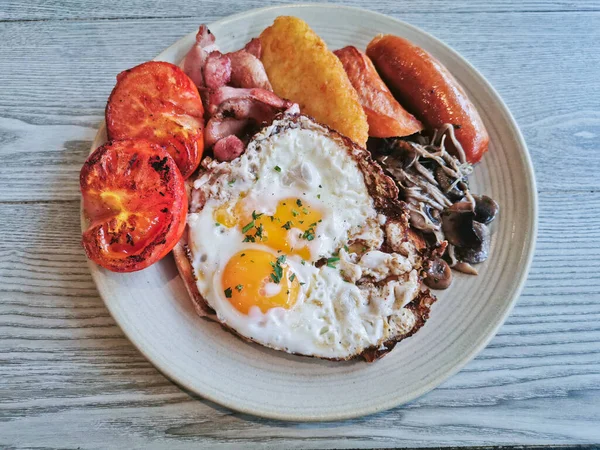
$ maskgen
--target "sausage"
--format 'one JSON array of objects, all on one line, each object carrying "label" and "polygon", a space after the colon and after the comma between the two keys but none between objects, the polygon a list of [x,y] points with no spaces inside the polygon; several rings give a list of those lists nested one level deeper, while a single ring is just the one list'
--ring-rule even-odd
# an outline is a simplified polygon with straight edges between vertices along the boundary
[{"label": "sausage", "polygon": [[352,46],[348,46],[333,52],[341,61],[351,83],[359,95],[359,100],[366,114],[369,127],[369,136],[379,138],[398,137],[411,135],[422,130],[423,126],[414,116],[406,111],[396,100],[377,72],[370,59],[363,52]]},{"label": "sausage", "polygon": [[[414,114],[429,128],[438,128],[447,123],[454,124],[456,137],[464,149],[467,161],[471,163],[477,163],[488,149],[489,137],[481,118],[461,86],[443,65],[424,50],[404,39],[393,35],[379,35],[372,40],[367,47],[366,53],[373,62],[377,70],[401,104]],[[458,154],[451,142],[447,142],[450,153]]]}]

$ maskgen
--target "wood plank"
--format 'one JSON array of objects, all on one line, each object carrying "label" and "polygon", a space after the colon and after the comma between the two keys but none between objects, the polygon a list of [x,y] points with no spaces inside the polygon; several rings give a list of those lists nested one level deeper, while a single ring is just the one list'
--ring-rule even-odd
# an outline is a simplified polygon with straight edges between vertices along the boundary
[{"label": "wood plank", "polygon": [[[202,18],[90,21],[59,21],[39,22],[33,26],[28,22],[0,22],[0,68],[4,86],[0,93],[0,201],[71,200],[78,198],[78,173],[103,112],[105,102],[118,72],[152,57],[186,33],[194,30],[199,22],[214,20],[214,16],[206,15]],[[467,57],[492,83],[507,102],[523,131],[534,160],[540,190],[595,190],[600,186],[596,172],[580,168],[600,165],[600,155],[595,149],[600,130],[600,79],[596,73],[600,63],[600,13],[484,13],[475,15],[444,13],[442,19],[427,12],[402,14],[398,16],[436,35]],[[557,177],[557,168],[563,169]]]},{"label": "wood plank", "polygon": [[[297,3],[293,0],[245,0],[241,2],[223,2],[212,0],[200,2],[190,2],[183,0],[176,0],[168,2],[135,0],[115,6],[114,2],[109,0],[96,1],[88,0],[81,1],[63,0],[55,0],[40,2],[29,2],[21,0],[9,0],[4,3],[0,16],[0,20],[49,20],[145,18],[188,17],[203,17],[213,14],[223,16],[242,12],[250,9],[274,5]],[[368,4],[369,9],[386,14],[399,16],[410,13],[422,13],[433,14],[456,13],[471,14],[479,12],[548,12],[598,11],[600,7],[595,0],[587,0],[575,2],[569,1],[530,0],[508,3],[501,0],[486,1],[482,0],[473,1],[463,0],[438,0],[434,2],[423,0],[413,0],[408,4],[391,0],[384,0],[376,3]],[[335,0],[330,3],[339,3],[352,6],[368,6],[363,2],[352,0],[341,1]]]},{"label": "wood plank", "polygon": [[321,448],[328,447],[347,448],[405,446],[592,443],[600,441],[600,335],[600,236],[598,223],[600,200],[597,194],[588,192],[542,193],[540,199],[540,236],[531,274],[523,294],[512,315],[488,347],[462,371],[434,391],[405,407],[355,420],[316,424],[287,423],[234,413],[179,389],[152,367],[125,338],[96,293],[79,244],[78,202],[65,202],[0,204],[0,322],[0,446],[82,448],[146,448],[151,447],[186,448],[191,444],[222,448]]}]

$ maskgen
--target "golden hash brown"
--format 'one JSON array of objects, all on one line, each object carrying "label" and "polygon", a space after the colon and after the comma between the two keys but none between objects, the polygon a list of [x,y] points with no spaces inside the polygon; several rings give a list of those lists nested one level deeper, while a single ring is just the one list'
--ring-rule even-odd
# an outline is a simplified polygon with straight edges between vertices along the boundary
[{"label": "golden hash brown", "polygon": [[282,16],[276,18],[272,26],[265,29],[260,36],[262,47],[261,58],[274,91],[278,95],[299,104],[301,111],[351,139],[358,144],[364,147],[368,136],[368,123],[357,93],[350,82],[341,62],[327,47],[323,40],[302,20],[294,17]]}]

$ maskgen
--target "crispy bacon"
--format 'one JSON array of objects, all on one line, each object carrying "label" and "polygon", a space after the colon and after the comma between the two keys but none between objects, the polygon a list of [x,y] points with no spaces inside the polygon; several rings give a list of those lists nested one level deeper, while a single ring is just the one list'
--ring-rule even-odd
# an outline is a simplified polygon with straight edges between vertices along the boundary
[{"label": "crispy bacon", "polygon": [[[240,144],[262,126],[269,124],[278,113],[289,109],[291,113],[297,112],[298,108],[294,108],[295,104],[281,99],[271,92],[261,89],[244,89],[225,86],[209,92],[208,112],[212,115],[207,124],[205,132],[205,147],[214,146],[213,150],[215,158],[222,161],[228,161],[232,154],[237,154],[233,158],[239,156]],[[232,135],[237,139],[223,140]]]},{"label": "crispy bacon", "polygon": [[212,148],[215,158],[222,161],[229,161],[243,153],[246,143],[250,136],[263,126],[270,123],[277,114],[289,110],[291,114],[298,113],[298,106],[286,100],[282,99],[272,92],[272,88],[261,60],[261,43],[259,39],[252,39],[243,49],[223,55],[216,47],[215,38],[205,25],[201,25],[196,36],[196,42],[185,57],[181,65],[186,74],[192,79],[200,91],[205,105],[207,123],[204,135],[205,148]]},{"label": "crispy bacon", "polygon": [[279,109],[284,110],[292,106],[293,103],[283,99],[274,94],[273,92],[258,88],[250,89],[235,88],[227,86],[224,86],[209,93],[208,109],[208,113],[212,115],[216,113],[219,106],[224,102],[233,99],[252,99],[257,101]]},{"label": "crispy bacon", "polygon": [[220,53],[219,51],[212,51],[207,58],[203,70],[204,85],[209,89],[216,89],[229,83],[232,73],[232,63],[229,57]]},{"label": "crispy bacon", "polygon": [[243,49],[223,55],[219,52],[215,42],[215,38],[206,25],[201,25],[196,36],[196,42],[187,54],[182,62],[181,66],[184,71],[194,82],[200,88],[214,89],[229,83],[236,87],[245,88],[259,88],[272,91],[272,88],[263,65],[260,60],[261,48],[260,40],[256,38],[252,39]]},{"label": "crispy bacon", "polygon": [[196,41],[181,63],[181,67],[186,74],[190,77],[197,87],[204,87],[204,82],[203,69],[210,53],[217,50],[215,42],[215,38],[206,25],[201,25],[196,36]]},{"label": "crispy bacon", "polygon": [[246,144],[239,138],[234,135],[230,135],[226,137],[217,141],[213,148],[213,152],[216,159],[220,161],[231,161],[239,156],[244,152]]},{"label": "crispy bacon", "polygon": [[205,131],[205,147],[211,147],[218,141],[230,135],[240,135],[249,127],[249,121],[232,118],[215,117],[217,116],[211,118],[207,124]]},{"label": "crispy bacon", "polygon": [[248,42],[245,47],[245,50],[249,53],[253,55],[260,60],[262,51],[261,42],[259,38],[254,38]]},{"label": "crispy bacon", "polygon": [[272,91],[272,87],[262,63],[258,57],[244,49],[227,54],[231,61],[231,83],[234,87],[243,88],[259,88]]}]

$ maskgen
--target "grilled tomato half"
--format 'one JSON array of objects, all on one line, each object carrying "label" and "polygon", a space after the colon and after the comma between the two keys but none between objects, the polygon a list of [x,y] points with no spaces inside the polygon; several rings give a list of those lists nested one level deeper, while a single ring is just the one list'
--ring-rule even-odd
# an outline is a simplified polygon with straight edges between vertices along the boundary
[{"label": "grilled tomato half", "polygon": [[84,213],[90,226],[82,234],[82,243],[88,257],[101,266],[114,272],[132,272],[146,268],[169,253],[182,236],[186,224],[187,198],[183,177],[169,153],[159,145],[148,140],[136,139],[109,142],[95,150],[84,164],[80,174],[80,185],[83,198]]},{"label": "grilled tomato half", "polygon": [[157,143],[164,147],[174,159],[185,179],[192,174],[199,164],[204,149],[204,109],[198,90],[190,78],[179,67],[166,62],[150,61],[120,73],[117,77],[117,83],[109,98],[106,109],[107,134],[110,140],[137,138],[145,138]]}]

